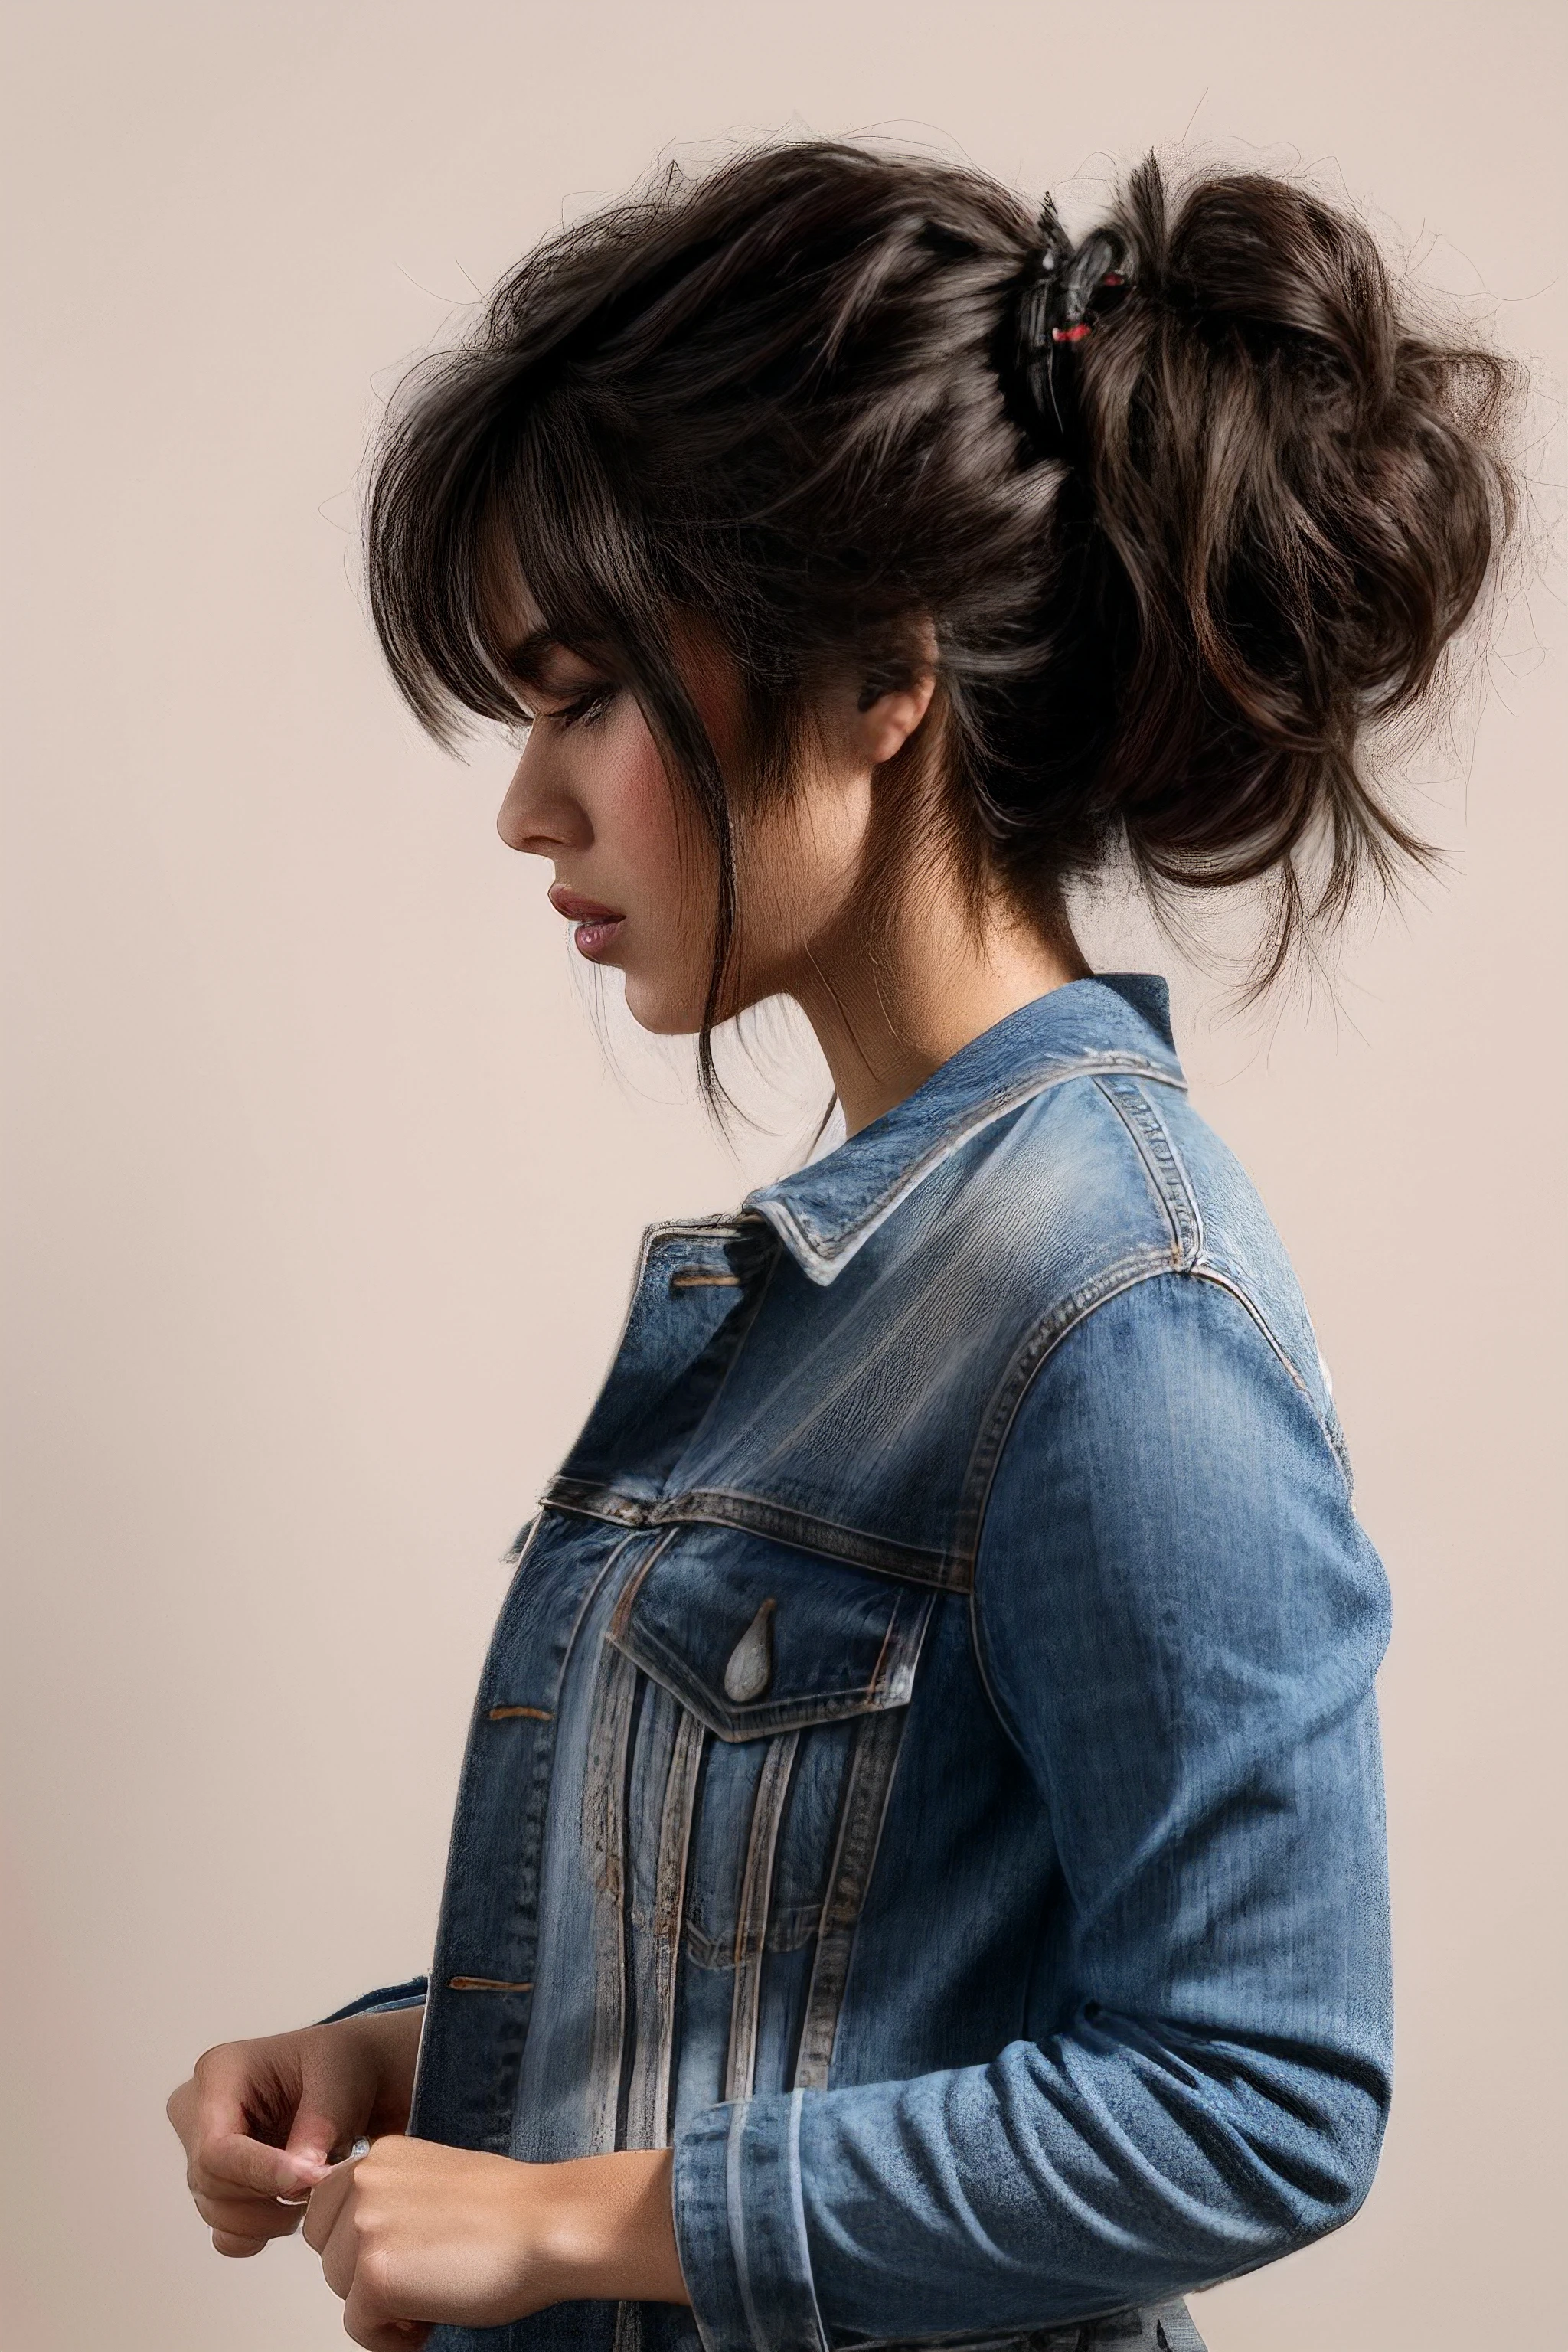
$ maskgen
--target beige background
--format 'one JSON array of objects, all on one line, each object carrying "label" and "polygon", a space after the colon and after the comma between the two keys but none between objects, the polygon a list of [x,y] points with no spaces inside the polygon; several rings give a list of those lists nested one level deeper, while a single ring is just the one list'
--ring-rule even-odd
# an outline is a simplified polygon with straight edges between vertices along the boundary
[{"label": "beige background", "polygon": [[[464,1717],[503,1575],[496,1557],[584,1412],[615,1337],[638,1230],[648,1216],[721,1204],[786,1160],[812,1085],[733,1160],[683,1097],[679,1066],[621,1043],[608,1070],[542,885],[492,835],[504,753],[444,762],[395,707],[356,601],[355,480],[368,428],[396,369],[558,215],[618,190],[664,147],[795,123],[946,142],[1034,192],[1184,134],[1320,163],[1561,384],[1564,348],[1562,16],[1543,0],[1053,7],[973,0],[576,0],[574,5],[14,0],[8,13],[14,595],[6,623],[12,1076],[6,2030],[5,2352],[299,2352],[340,2342],[338,2307],[299,2244],[225,2264],[188,2211],[162,2099],[205,2043],[305,2020],[426,1955]],[[1384,1679],[1401,2014],[1398,2100],[1378,2187],[1347,2233],[1201,2305],[1214,2352],[1436,2352],[1560,2341],[1561,1691],[1563,612],[1549,585],[1513,614],[1473,749],[1436,777],[1426,815],[1457,852],[1447,877],[1352,946],[1337,1003],[1287,1003],[1265,1026],[1216,1023],[1185,982],[1182,1031],[1201,1104],[1254,1170],[1302,1270],[1359,1464],[1363,1513],[1394,1580],[1398,1630]]]}]

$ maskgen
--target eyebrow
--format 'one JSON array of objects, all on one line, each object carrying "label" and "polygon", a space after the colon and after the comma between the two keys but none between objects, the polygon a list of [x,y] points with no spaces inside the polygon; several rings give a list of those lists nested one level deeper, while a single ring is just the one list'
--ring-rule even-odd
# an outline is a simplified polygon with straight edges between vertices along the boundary
[{"label": "eyebrow", "polygon": [[555,653],[571,651],[548,627],[531,632],[502,656],[502,666],[508,675],[525,684],[544,686],[551,656]]}]

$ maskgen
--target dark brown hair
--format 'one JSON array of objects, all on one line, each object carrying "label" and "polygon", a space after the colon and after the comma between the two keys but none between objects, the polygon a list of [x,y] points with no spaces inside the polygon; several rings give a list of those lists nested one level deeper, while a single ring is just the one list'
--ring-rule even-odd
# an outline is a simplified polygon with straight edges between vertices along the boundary
[{"label": "dark brown hair", "polygon": [[[1365,734],[1427,698],[1449,642],[1477,603],[1514,505],[1504,442],[1513,372],[1495,352],[1423,333],[1361,223],[1291,181],[1253,172],[1195,174],[1173,197],[1152,157],[1137,168],[1103,224],[1127,255],[1128,293],[1057,358],[1070,392],[1059,427],[1031,402],[1018,349],[1020,303],[1041,249],[1037,216],[1015,194],[972,168],[805,140],[750,150],[693,181],[678,173],[546,240],[498,287],[465,342],[417,367],[395,401],[377,452],[366,519],[371,606],[394,677],[425,725],[447,740],[462,711],[501,721],[517,714],[494,614],[497,562],[511,563],[563,642],[605,651],[631,687],[718,847],[719,904],[701,1060],[706,1082],[735,928],[732,797],[670,649],[676,614],[700,622],[736,667],[755,747],[748,789],[784,788],[816,691],[830,677],[893,684],[917,666],[922,618],[937,631],[943,824],[972,872],[995,877],[1044,929],[1065,929],[1063,891],[1121,846],[1156,888],[1269,878],[1276,897],[1263,970],[1276,971],[1310,914],[1342,911],[1364,872],[1383,877],[1420,847],[1367,775]],[[1325,862],[1309,891],[1302,864],[1316,847]]]}]

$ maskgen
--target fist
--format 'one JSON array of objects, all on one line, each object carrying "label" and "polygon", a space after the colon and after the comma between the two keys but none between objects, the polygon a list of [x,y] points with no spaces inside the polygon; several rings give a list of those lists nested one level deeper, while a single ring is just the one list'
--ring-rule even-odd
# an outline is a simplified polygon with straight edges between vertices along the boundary
[{"label": "fist", "polygon": [[339,2165],[311,2193],[303,2234],[321,2257],[328,2284],[345,2300],[344,2326],[352,2340],[374,2352],[392,2352],[423,2341],[432,2323],[476,2329],[503,2325],[560,2301],[586,2299],[689,2301],[679,2261],[672,2209],[672,2158],[669,2149],[620,2152],[550,2163],[530,2163],[403,2137],[375,2139],[367,2154]]},{"label": "fist", "polygon": [[432,2323],[487,2328],[521,2316],[556,2297],[551,2254],[550,2167],[532,2166],[488,2154],[397,2136],[375,2140],[367,2154],[337,2166],[310,2194],[304,2229],[305,2242],[321,2255],[325,2280],[345,2302],[344,2326],[353,2342],[380,2352],[423,2342]]}]

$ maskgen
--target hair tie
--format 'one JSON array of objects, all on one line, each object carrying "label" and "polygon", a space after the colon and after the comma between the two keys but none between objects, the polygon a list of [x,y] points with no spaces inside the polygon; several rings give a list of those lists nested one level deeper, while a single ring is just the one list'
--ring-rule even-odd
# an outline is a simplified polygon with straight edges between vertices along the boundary
[{"label": "hair tie", "polygon": [[1017,312],[1018,362],[1037,436],[1053,455],[1067,456],[1074,403],[1065,383],[1058,380],[1058,355],[1062,347],[1075,347],[1089,338],[1100,315],[1125,296],[1131,283],[1126,244],[1113,228],[1096,229],[1076,247],[1068,237],[1051,195],[1042,203],[1038,225],[1038,248],[1026,261]]}]

